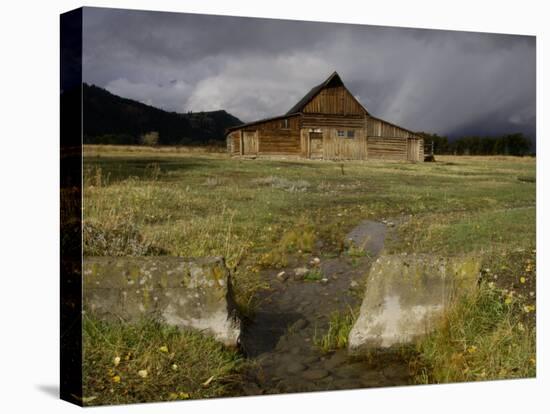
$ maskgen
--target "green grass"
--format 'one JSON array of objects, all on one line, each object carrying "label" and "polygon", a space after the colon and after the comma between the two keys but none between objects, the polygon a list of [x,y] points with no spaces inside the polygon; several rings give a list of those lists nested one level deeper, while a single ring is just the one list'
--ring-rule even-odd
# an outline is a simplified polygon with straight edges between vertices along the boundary
[{"label": "green grass", "polygon": [[[525,318],[522,306],[532,306],[526,286],[518,281],[523,274],[524,256],[535,249],[536,164],[534,158],[498,157],[438,157],[437,163],[346,162],[344,176],[339,163],[281,159],[251,160],[233,159],[224,154],[163,150],[99,147],[87,147],[84,162],[84,255],[161,254],[183,256],[224,256],[232,272],[239,307],[250,314],[254,311],[254,292],[264,287],[258,275],[262,267],[280,267],[288,265],[291,257],[314,253],[325,258],[347,253],[343,240],[347,232],[364,219],[396,219],[399,238],[388,240],[386,247],[389,252],[421,252],[442,255],[469,253],[482,254],[484,267],[490,268],[497,288],[516,292],[527,297],[524,305],[513,307],[504,313],[486,313],[493,323],[471,332],[466,330],[474,316],[465,306],[458,306],[453,314],[454,334],[446,337],[458,353],[458,344],[476,345],[479,351],[486,345],[502,346],[511,358],[510,343],[514,343],[524,362],[534,355],[535,343],[520,336],[506,324],[521,317],[526,331],[531,335],[534,318]],[[517,375],[506,357],[494,360],[486,368],[482,359],[468,352],[469,370],[489,378],[502,370],[503,375]],[[439,371],[434,355],[452,356],[444,340],[434,340],[431,346],[419,351],[419,365]],[[449,374],[427,374],[431,381],[455,378]],[[534,290],[536,276],[531,271],[528,281],[530,291]],[[333,339],[326,339],[328,349],[333,346]],[[329,338],[338,337],[331,331]]]},{"label": "green grass", "polygon": [[[429,243],[487,249],[497,240],[514,247],[523,240],[534,240],[534,208],[529,212],[518,208],[535,206],[535,184],[517,179],[535,175],[535,162],[532,158],[492,157],[441,157],[441,163],[346,162],[346,174],[342,176],[339,163],[289,160],[240,160],[217,154],[171,151],[133,151],[129,148],[92,147],[87,149],[84,164],[84,255],[162,254],[184,256],[222,255],[230,267],[236,269],[235,283],[247,289],[259,286],[257,274],[261,267],[280,267],[288,265],[288,256],[313,251],[317,242],[322,241],[321,255],[335,255],[345,251],[343,240],[346,233],[365,218],[377,219],[400,216],[408,217],[401,229],[402,237],[392,248],[397,251],[414,251],[426,248]],[[252,290],[237,290],[244,304],[251,303]]]},{"label": "green grass", "polygon": [[523,322],[521,315],[523,308],[521,301],[487,283],[483,283],[475,295],[461,298],[446,314],[438,329],[423,339],[417,346],[416,381],[420,383],[441,383],[535,377],[536,372],[536,336],[534,326]]},{"label": "green grass", "polygon": [[196,332],[179,330],[146,320],[134,325],[118,322],[105,322],[84,316],[83,331],[83,348],[84,352],[83,371],[83,400],[85,404],[94,405],[115,404],[217,397],[229,395],[233,387],[239,380],[238,372],[243,366],[243,360],[235,351],[226,349],[214,340]]},{"label": "green grass", "polygon": [[368,256],[368,252],[367,252],[362,248],[358,247],[354,244],[351,244],[347,249],[345,252],[346,255],[352,258],[355,258]]},{"label": "green grass", "polygon": [[412,218],[400,228],[400,237],[397,243],[396,250],[402,250],[404,245],[411,251],[418,252],[446,254],[455,254],[473,252],[489,253],[502,249],[532,248],[535,242],[536,220],[535,205],[522,207],[462,212],[436,213]]},{"label": "green grass", "polygon": [[351,309],[347,312],[342,313],[340,312],[335,312],[331,315],[328,330],[322,335],[317,337],[317,331],[314,338],[314,343],[322,352],[326,353],[347,347],[349,333],[356,319],[354,312]]},{"label": "green grass", "polygon": [[320,269],[316,268],[312,269],[311,269],[304,275],[303,279],[306,281],[320,281],[323,277],[323,275]]}]

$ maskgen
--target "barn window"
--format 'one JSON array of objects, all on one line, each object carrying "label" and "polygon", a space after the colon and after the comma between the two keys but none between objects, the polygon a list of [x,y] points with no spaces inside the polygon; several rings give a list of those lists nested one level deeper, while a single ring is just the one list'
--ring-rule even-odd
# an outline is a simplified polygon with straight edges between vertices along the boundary
[{"label": "barn window", "polygon": [[283,122],[282,123],[281,127],[284,129],[288,129],[289,127],[289,119],[285,119],[281,121]]},{"label": "barn window", "polygon": [[345,131],[343,130],[338,130],[337,133],[339,137],[344,137],[345,135]]},{"label": "barn window", "polygon": [[355,136],[355,131],[353,130],[348,130],[347,133],[347,138],[354,138]]}]

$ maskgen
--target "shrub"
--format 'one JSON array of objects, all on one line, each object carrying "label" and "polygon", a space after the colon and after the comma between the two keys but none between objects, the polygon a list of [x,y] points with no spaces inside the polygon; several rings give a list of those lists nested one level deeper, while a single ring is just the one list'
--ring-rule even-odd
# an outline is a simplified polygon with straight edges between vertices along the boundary
[{"label": "shrub", "polygon": [[143,145],[150,146],[155,146],[159,144],[159,132],[155,131],[151,131],[144,134],[140,137],[140,140]]}]

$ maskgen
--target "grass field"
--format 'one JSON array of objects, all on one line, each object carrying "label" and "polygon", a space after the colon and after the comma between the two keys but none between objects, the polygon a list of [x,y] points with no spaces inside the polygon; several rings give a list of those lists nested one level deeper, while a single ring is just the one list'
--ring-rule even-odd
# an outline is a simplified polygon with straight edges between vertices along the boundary
[{"label": "grass field", "polygon": [[[393,252],[424,252],[438,254],[477,253],[483,256],[484,274],[492,300],[505,305],[504,310],[492,312],[471,331],[461,329],[459,304],[447,321],[450,327],[446,340],[432,337],[418,347],[419,376],[433,382],[507,377],[516,367],[498,360],[480,377],[447,373],[434,376],[446,361],[436,359],[434,348],[449,342],[448,356],[462,354],[466,363],[480,364],[474,357],[490,344],[488,336],[509,334],[504,325],[522,326],[534,339],[535,287],[536,175],[534,158],[496,157],[437,157],[437,163],[361,162],[330,162],[280,159],[252,160],[231,159],[224,153],[105,146],[85,148],[84,172],[84,255],[157,255],[199,256],[222,255],[235,271],[235,289],[242,311],[253,312],[253,293],[261,286],[258,276],[259,268],[285,265],[288,255],[306,254],[315,248],[323,256],[343,253],[343,236],[363,219],[391,219],[396,223],[398,235],[386,248]],[[534,345],[533,341],[520,346],[527,362],[534,358]],[[467,306],[488,305],[484,299]],[[467,366],[470,372],[480,368]],[[534,375],[533,363],[528,374]]]}]

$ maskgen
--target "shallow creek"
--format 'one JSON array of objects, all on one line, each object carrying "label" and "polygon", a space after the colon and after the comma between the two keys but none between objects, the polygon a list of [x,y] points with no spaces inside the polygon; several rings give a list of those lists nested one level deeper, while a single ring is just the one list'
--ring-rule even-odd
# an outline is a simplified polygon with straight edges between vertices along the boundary
[{"label": "shallow creek", "polygon": [[[407,362],[399,355],[390,353],[367,359],[349,357],[345,348],[324,354],[315,344],[315,340],[327,332],[331,315],[335,312],[347,312],[351,309],[358,309],[362,299],[366,275],[372,263],[382,251],[388,228],[384,223],[366,220],[362,222],[348,234],[347,238],[351,240],[368,254],[358,257],[341,256],[321,259],[319,266],[325,281],[308,281],[293,276],[295,268],[307,263],[295,263],[285,269],[263,271],[262,276],[271,288],[260,293],[259,304],[253,320],[244,323],[241,343],[248,357],[256,363],[254,368],[249,370],[242,394],[251,395],[379,387],[408,384],[410,380]],[[275,276],[282,270],[289,276],[285,281]]]}]

